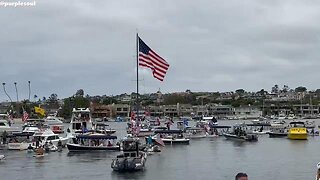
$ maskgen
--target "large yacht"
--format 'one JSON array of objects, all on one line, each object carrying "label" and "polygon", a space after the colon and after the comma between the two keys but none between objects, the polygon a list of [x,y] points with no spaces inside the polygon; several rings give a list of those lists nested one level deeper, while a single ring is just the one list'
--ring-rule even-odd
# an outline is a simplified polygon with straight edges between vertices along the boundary
[{"label": "large yacht", "polygon": [[94,126],[92,120],[91,114],[89,108],[73,108],[71,120],[69,128],[72,134],[77,134],[87,132],[93,132],[94,130]]}]

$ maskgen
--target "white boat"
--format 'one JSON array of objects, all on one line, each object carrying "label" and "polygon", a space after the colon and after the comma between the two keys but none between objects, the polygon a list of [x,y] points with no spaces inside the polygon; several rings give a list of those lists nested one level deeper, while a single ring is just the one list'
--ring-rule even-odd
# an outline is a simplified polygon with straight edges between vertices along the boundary
[{"label": "white boat", "polygon": [[45,130],[37,132],[32,136],[36,139],[37,139],[37,138],[41,140],[42,144],[40,145],[44,145],[47,142],[52,142],[53,144],[53,145],[57,146],[60,139],[61,143],[62,141],[62,146],[65,146],[67,143],[70,138],[71,140],[71,137],[70,136],[64,137],[60,137],[56,134],[53,133],[52,130],[48,129],[45,129]]},{"label": "white boat", "polygon": [[0,120],[0,133],[5,132],[3,131],[10,132],[18,132],[21,130],[17,127],[15,127],[9,126],[9,124],[7,120]]},{"label": "white boat", "polygon": [[73,108],[71,120],[70,124],[69,129],[72,134],[78,134],[86,132],[92,132],[94,131],[94,127],[91,115],[89,108],[77,108],[79,109]]},{"label": "white boat", "polygon": [[33,144],[31,139],[32,135],[29,135],[25,133],[14,133],[16,134],[9,135],[8,138],[8,150],[25,150],[29,147],[28,146]]},{"label": "white boat", "polygon": [[0,155],[0,161],[1,161],[5,160],[5,156],[4,155]]},{"label": "white boat", "polygon": [[49,125],[54,125],[63,124],[63,123],[58,117],[54,116],[47,116],[49,117],[45,118],[45,123]]},{"label": "white boat", "polygon": [[186,138],[194,139],[205,138],[207,136],[205,130],[203,128],[191,127],[187,127],[185,130],[186,133],[185,134]]},{"label": "white boat", "polygon": [[183,131],[179,130],[158,130],[153,133],[156,135],[152,136],[152,140],[153,142],[157,142],[158,138],[158,135],[156,134],[160,134],[160,138],[163,142],[165,144],[186,144],[188,145],[190,140],[189,138],[185,138],[183,135]]},{"label": "white boat", "polygon": [[22,128],[22,132],[28,134],[33,134],[40,131],[40,129],[44,129],[49,128],[45,123],[46,122],[42,119],[28,119],[26,123],[25,122]]}]

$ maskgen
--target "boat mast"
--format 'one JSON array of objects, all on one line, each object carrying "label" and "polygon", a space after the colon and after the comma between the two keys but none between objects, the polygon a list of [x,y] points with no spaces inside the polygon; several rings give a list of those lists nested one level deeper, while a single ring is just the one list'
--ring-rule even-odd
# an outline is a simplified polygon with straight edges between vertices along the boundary
[{"label": "boat mast", "polygon": [[139,120],[139,59],[138,54],[139,56],[138,52],[139,54],[139,37],[137,32],[136,37],[136,102],[137,116]]}]

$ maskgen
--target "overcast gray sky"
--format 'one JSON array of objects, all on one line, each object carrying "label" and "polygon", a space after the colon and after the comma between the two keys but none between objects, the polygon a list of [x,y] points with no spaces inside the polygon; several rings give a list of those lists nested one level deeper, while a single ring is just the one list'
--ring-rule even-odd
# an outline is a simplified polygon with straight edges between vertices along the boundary
[{"label": "overcast gray sky", "polygon": [[[184,91],[188,88],[192,91],[233,91],[239,88],[243,88],[250,91],[257,91],[263,88],[269,91],[274,84],[287,84],[293,88],[303,84],[309,89],[319,88],[320,63],[319,59],[320,37],[320,1],[270,0],[201,0],[197,1],[191,0],[117,0],[113,1],[83,0],[47,0],[36,0],[36,7],[0,7],[0,81],[7,83],[7,90],[14,100],[15,95],[13,82],[18,81],[19,94],[21,98],[28,98],[27,81],[31,81],[32,95],[36,94],[40,97],[56,93],[61,97],[71,96],[77,89],[82,88],[90,95],[117,94],[135,91],[135,35],[137,28],[142,39],[153,49],[169,62],[170,68],[163,83],[153,78],[150,71],[141,69],[141,84],[140,88],[142,93],[154,92],[161,88],[162,92]],[[0,101],[7,99],[1,88],[0,95]]]}]

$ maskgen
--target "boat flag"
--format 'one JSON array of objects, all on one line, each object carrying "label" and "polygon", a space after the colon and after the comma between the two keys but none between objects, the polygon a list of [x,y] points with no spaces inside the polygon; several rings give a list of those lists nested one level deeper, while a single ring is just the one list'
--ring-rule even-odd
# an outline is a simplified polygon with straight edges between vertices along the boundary
[{"label": "boat flag", "polygon": [[23,112],[22,121],[24,122],[29,118],[29,114],[25,111]]},{"label": "boat flag", "polygon": [[42,108],[34,106],[36,107],[34,107],[35,113],[36,113],[42,116],[45,116],[45,110]]},{"label": "boat flag", "polygon": [[136,117],[135,118],[135,114],[132,110],[131,112],[131,116],[130,117],[131,121],[134,121]]},{"label": "boat flag", "polygon": [[160,136],[160,134],[157,134],[156,137],[157,137],[155,141],[157,143],[162,146],[166,146],[165,145],[163,141]]},{"label": "boat flag", "polygon": [[139,55],[138,53],[139,66],[140,66],[152,69],[153,77],[161,81],[163,81],[169,67],[169,64],[161,57],[156,53],[148,46],[142,40],[138,35],[139,47]]}]

